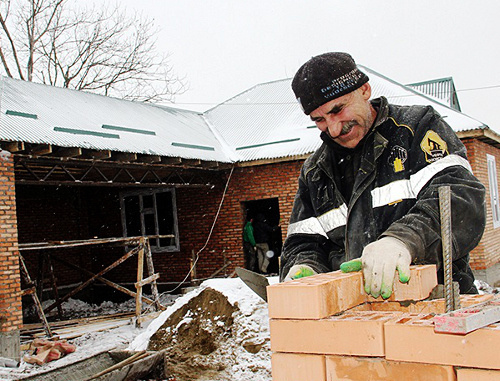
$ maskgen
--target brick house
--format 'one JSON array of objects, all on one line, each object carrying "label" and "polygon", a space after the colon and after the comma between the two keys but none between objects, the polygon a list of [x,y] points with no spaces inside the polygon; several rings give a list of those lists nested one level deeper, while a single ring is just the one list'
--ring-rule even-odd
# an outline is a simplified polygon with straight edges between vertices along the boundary
[{"label": "brick house", "polygon": [[[18,260],[21,253],[31,277],[41,282],[48,271],[46,250],[28,250],[31,243],[129,236],[169,234],[171,238],[156,238],[151,240],[155,270],[160,274],[159,284],[166,290],[172,289],[193,276],[193,262],[197,279],[231,274],[235,267],[244,266],[242,246],[242,228],[247,214],[263,213],[272,224],[281,226],[271,246],[278,254],[284,239],[297,185],[297,177],[302,163],[320,144],[317,130],[299,108],[290,89],[290,79],[258,85],[203,113],[131,102],[77,91],[3,78],[0,102],[0,291],[0,356],[15,357],[18,352],[19,330],[22,326],[21,281]],[[444,116],[466,145],[473,170],[488,189],[488,226],[482,241],[472,254],[472,265],[479,276],[491,282],[499,279],[500,239],[495,230],[500,224],[496,161],[500,161],[500,135],[481,123],[436,100],[395,82],[367,68],[363,68],[368,73],[375,97],[381,93],[395,104],[431,104]],[[96,273],[123,255],[123,247],[89,246],[50,251],[58,288],[71,287],[88,279],[88,272]],[[137,263],[132,260],[109,272],[109,280],[133,288]],[[277,260],[271,261],[271,271],[277,271]]]}]

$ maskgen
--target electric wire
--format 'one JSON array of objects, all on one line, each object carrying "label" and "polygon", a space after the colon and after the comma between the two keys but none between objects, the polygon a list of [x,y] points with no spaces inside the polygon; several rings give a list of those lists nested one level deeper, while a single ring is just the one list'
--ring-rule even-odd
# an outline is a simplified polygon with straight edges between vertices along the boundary
[{"label": "electric wire", "polygon": [[164,293],[172,293],[178,289],[188,278],[199,259],[199,256],[203,250],[207,247],[211,237],[220,213],[228,188],[235,166],[233,165],[227,180],[218,209],[216,213],[210,230],[204,245],[198,251],[196,254],[195,259],[189,270],[187,274],[181,282],[173,289]]}]

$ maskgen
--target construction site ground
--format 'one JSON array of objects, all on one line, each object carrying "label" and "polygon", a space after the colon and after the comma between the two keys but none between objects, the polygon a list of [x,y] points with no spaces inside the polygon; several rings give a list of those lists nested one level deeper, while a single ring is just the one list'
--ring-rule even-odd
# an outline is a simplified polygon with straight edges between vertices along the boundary
[{"label": "construction site ground", "polygon": [[[212,380],[271,381],[270,339],[267,304],[237,278],[208,280],[186,294],[169,300],[170,306],[163,313],[151,313],[140,329],[135,326],[133,319],[133,302],[129,302],[130,312],[124,305],[106,302],[98,306],[90,305],[71,299],[63,305],[65,311],[72,311],[73,320],[52,324],[55,334],[76,346],[76,351],[62,358],[40,366],[22,362],[18,368],[0,367],[0,380],[17,380],[67,367],[76,362],[103,352],[115,349],[138,351],[144,350],[165,351],[166,355],[165,362],[168,375],[179,381],[195,380],[204,381]],[[43,331],[40,325],[34,324],[25,327],[22,333],[23,349],[29,341]],[[500,293],[499,289],[477,281],[481,293]],[[85,311],[86,317],[79,317],[77,310]],[[277,277],[271,277],[270,283],[277,282]],[[92,311],[99,316],[87,317]]]}]

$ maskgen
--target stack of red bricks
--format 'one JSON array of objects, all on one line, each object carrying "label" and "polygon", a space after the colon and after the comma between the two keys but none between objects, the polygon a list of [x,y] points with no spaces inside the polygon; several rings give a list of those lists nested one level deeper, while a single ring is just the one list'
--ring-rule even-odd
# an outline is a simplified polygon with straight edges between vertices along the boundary
[{"label": "stack of red bricks", "polygon": [[[269,305],[273,381],[325,381],[350,380],[363,381],[370,380],[465,381],[500,380],[500,324],[493,324],[464,335],[434,332],[434,315],[445,313],[445,299],[426,300],[437,283],[435,265],[422,266],[412,266],[410,283],[406,284],[396,282],[393,294],[387,301],[367,296],[363,289],[362,273],[344,274],[340,272],[327,273],[269,286],[267,290]],[[489,300],[494,295],[461,295],[462,308]]]}]

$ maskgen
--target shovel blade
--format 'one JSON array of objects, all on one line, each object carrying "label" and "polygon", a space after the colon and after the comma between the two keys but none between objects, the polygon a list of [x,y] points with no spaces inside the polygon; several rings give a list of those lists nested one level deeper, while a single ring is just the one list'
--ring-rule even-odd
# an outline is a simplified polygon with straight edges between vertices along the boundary
[{"label": "shovel blade", "polygon": [[264,275],[256,273],[246,269],[240,268],[236,268],[236,273],[245,284],[251,289],[267,303],[267,293],[266,289],[269,284],[268,279]]}]

